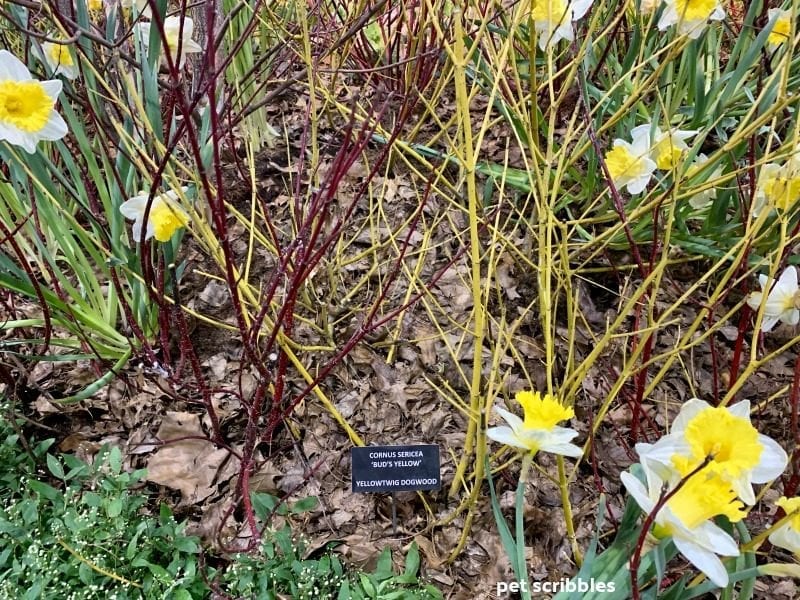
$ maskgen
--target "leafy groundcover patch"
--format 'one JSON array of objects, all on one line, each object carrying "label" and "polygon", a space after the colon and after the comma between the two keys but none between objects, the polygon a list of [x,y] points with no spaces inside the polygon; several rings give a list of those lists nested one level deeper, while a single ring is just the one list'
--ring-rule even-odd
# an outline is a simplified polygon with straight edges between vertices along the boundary
[{"label": "leafy groundcover patch", "polygon": [[187,534],[185,522],[178,522],[165,502],[153,513],[153,501],[141,484],[146,470],[124,471],[120,449],[104,447],[91,465],[69,455],[57,456],[49,451],[54,439],[31,443],[7,423],[0,424],[0,504],[0,597],[26,599],[56,598],[73,599],[125,599],[142,598],[186,600],[205,598],[324,598],[441,599],[440,591],[419,581],[420,556],[415,544],[410,545],[402,574],[394,572],[390,549],[384,549],[373,572],[348,569],[328,547],[311,559],[304,538],[292,529],[285,518],[315,508],[316,498],[308,497],[289,504],[267,494],[252,494],[254,509],[261,523],[283,521],[283,525],[267,527],[257,552],[216,556],[204,551],[199,537]]}]

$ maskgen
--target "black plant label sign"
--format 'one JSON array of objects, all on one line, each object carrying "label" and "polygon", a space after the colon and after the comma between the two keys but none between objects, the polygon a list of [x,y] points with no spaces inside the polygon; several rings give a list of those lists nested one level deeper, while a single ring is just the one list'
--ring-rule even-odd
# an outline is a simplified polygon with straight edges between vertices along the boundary
[{"label": "black plant label sign", "polygon": [[352,479],[352,491],[359,493],[381,493],[402,491],[435,490],[441,487],[439,445],[398,445],[396,446],[379,446],[355,447],[351,449]]}]

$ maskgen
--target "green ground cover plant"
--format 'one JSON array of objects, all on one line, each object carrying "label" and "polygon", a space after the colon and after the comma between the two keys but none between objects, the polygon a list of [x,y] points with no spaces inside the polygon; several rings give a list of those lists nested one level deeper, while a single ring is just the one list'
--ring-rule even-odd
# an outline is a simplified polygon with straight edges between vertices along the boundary
[{"label": "green ground cover plant", "polygon": [[[270,599],[288,595],[293,598],[434,599],[442,597],[436,588],[419,582],[419,552],[414,544],[407,553],[403,573],[395,573],[390,549],[383,550],[373,571],[356,570],[343,565],[334,552],[324,551],[319,558],[307,558],[308,546],[288,522],[267,528],[256,553],[235,554],[221,559],[203,551],[200,538],[186,532],[186,522],[177,522],[167,504],[156,507],[142,486],[145,470],[127,472],[122,469],[122,456],[118,448],[103,448],[90,466],[70,455],[55,455],[51,439],[37,442],[25,439],[18,428],[21,420],[13,428],[7,420],[0,425],[0,472],[2,512],[0,519],[0,596],[9,598],[34,599],[44,598],[93,599],[157,598],[183,600],[217,597]],[[259,522],[267,523],[276,518],[301,515],[317,505],[314,496],[288,504],[269,494],[254,494],[253,501]],[[6,406],[3,414],[14,419]]]}]

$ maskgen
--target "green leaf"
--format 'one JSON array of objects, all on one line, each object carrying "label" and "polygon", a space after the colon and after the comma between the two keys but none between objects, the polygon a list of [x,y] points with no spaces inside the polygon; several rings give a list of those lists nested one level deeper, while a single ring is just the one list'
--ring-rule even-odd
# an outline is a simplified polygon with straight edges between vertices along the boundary
[{"label": "green leaf", "polygon": [[299,514],[311,511],[318,506],[318,498],[314,496],[310,496],[299,500],[292,505],[291,510],[292,514]]},{"label": "green leaf", "polygon": [[113,519],[119,517],[122,512],[124,502],[123,498],[115,498],[107,503],[106,508],[106,513],[108,517]]},{"label": "green leaf", "polygon": [[361,573],[359,576],[361,586],[365,594],[370,598],[377,598],[377,590],[375,585],[367,574]]},{"label": "green leaf", "polygon": [[257,518],[263,522],[267,520],[273,512],[280,501],[278,498],[269,494],[256,492],[251,492],[251,503]]},{"label": "green leaf", "polygon": [[176,549],[182,552],[193,554],[199,553],[199,546],[197,542],[196,538],[190,537],[178,537],[174,540],[173,544]]},{"label": "green leaf", "polygon": [[56,457],[51,454],[47,454],[46,460],[48,468],[53,475],[59,479],[64,480],[65,478],[65,474],[62,465]]},{"label": "green leaf", "polygon": [[122,454],[120,448],[114,445],[111,449],[108,455],[108,460],[110,469],[112,474],[117,475],[121,473],[122,467]]},{"label": "green leaf", "polygon": [[393,574],[392,556],[389,547],[385,547],[379,556],[374,574],[375,577],[380,581],[392,576]]},{"label": "green leaf", "polygon": [[416,542],[412,542],[406,557],[404,573],[405,575],[416,576],[420,565],[420,559],[418,547]]},{"label": "green leaf", "polygon": [[35,492],[47,499],[52,501],[58,498],[62,495],[62,492],[52,486],[36,480],[30,480],[28,483],[29,487]]}]

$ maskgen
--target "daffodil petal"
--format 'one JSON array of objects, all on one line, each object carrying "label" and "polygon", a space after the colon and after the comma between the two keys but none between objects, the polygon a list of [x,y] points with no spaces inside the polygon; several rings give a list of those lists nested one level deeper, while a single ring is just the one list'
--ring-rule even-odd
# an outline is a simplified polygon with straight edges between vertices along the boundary
[{"label": "daffodil petal", "polygon": [[500,427],[487,428],[486,434],[488,438],[500,443],[514,447],[525,449],[529,448],[524,445],[510,427],[500,426]]},{"label": "daffodil petal", "polygon": [[648,515],[653,509],[655,502],[650,497],[642,482],[632,474],[628,472],[623,472],[620,476],[622,482],[628,492],[644,512]]},{"label": "daffodil petal", "polygon": [[48,121],[38,133],[39,139],[53,141],[63,138],[68,132],[68,126],[60,114],[53,110]]},{"label": "daffodil petal", "polygon": [[5,80],[26,81],[32,79],[31,73],[24,64],[15,56],[7,50],[0,50],[0,80]]},{"label": "daffodil petal", "polygon": [[523,425],[523,420],[516,415],[498,406],[495,406],[494,410],[503,418],[510,427],[516,431],[522,430]]},{"label": "daffodil petal", "polygon": [[583,449],[571,443],[549,443],[541,445],[541,450],[547,452],[558,455],[576,458],[583,456]]},{"label": "daffodil petal", "polygon": [[780,316],[769,316],[765,314],[762,321],[761,331],[766,333],[771,331],[780,319]]},{"label": "daffodil petal", "polygon": [[711,407],[707,402],[696,398],[692,398],[683,404],[678,414],[672,422],[671,431],[672,434],[682,434],[691,420],[701,412]]},{"label": "daffodil petal", "polygon": [[751,404],[749,400],[743,400],[727,407],[729,412],[733,415],[739,417],[743,418],[750,422],[750,418]]},{"label": "daffodil petal", "polygon": [[751,472],[752,481],[759,484],[768,482],[780,476],[785,469],[788,463],[788,457],[786,452],[776,441],[765,435],[759,434],[758,439],[763,448],[759,463]]},{"label": "daffodil petal", "polygon": [[673,538],[676,547],[681,554],[708,577],[714,584],[722,588],[727,587],[729,578],[727,571],[719,558],[715,553],[705,549],[687,540],[677,538]]}]

